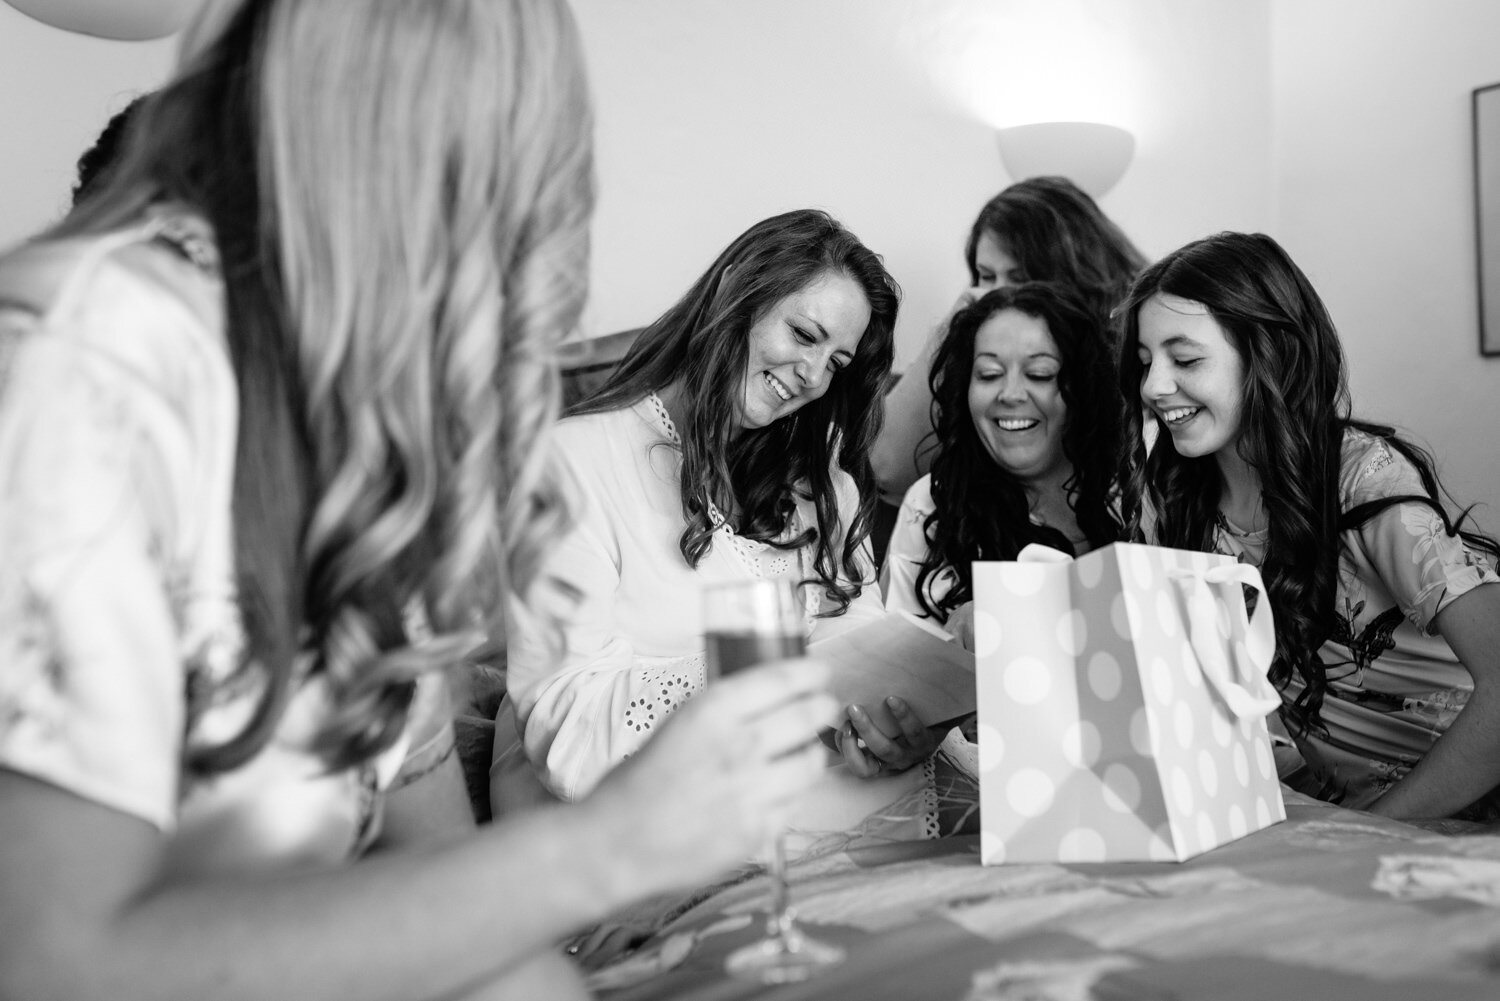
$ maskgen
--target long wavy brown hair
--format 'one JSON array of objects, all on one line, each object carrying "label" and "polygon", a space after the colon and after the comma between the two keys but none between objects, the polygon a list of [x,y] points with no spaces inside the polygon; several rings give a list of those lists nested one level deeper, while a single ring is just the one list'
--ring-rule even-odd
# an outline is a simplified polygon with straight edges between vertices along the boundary
[{"label": "long wavy brown hair", "polygon": [[[333,706],[316,745],[331,767],[347,766],[392,745],[403,728],[417,676],[448,666],[502,628],[506,593],[529,593],[547,539],[566,521],[566,508],[545,474],[541,442],[557,410],[556,342],[576,321],[583,300],[592,194],[591,113],[574,24],[559,0],[251,0],[209,6],[174,80],[142,104],[119,167],[59,232],[95,232],[128,224],[154,203],[175,202],[207,218],[218,246],[227,298],[227,342],[236,375],[240,416],[233,501],[238,587],[249,643],[243,670],[263,676],[259,709],[242,733],[224,745],[193,750],[188,765],[203,773],[233,768],[265,746],[303,669],[326,678]],[[426,613],[437,639],[415,647],[402,620],[414,606]]]},{"label": "long wavy brown hair", "polygon": [[1090,196],[1065,177],[1041,176],[1018,181],[1001,191],[982,208],[973,223],[965,245],[965,259],[972,283],[978,285],[977,250],[979,240],[988,232],[1016,263],[1017,273],[1007,276],[1008,282],[1043,281],[1069,285],[1088,307],[1108,322],[1111,311],[1148,260],[1116,223],[1109,219]]},{"label": "long wavy brown hair", "polygon": [[[1417,502],[1436,511],[1448,532],[1490,555],[1500,555],[1500,547],[1489,537],[1460,528],[1464,519],[1449,517],[1430,456],[1389,427],[1351,418],[1341,344],[1329,312],[1304,273],[1274,239],[1262,234],[1223,233],[1186,245],[1146,269],[1123,304],[1124,334],[1120,357],[1120,388],[1129,399],[1138,400],[1145,369],[1138,356],[1140,307],[1155,294],[1172,295],[1203,304],[1239,354],[1246,370],[1238,453],[1258,474],[1270,531],[1262,571],[1276,624],[1276,650],[1270,678],[1282,688],[1296,673],[1304,690],[1282,710],[1297,733],[1318,725],[1328,680],[1318,652],[1334,627],[1338,563],[1345,535],[1392,505]],[[1214,456],[1190,458],[1177,453],[1164,429],[1150,455],[1146,454],[1141,406],[1126,407],[1126,440],[1135,443],[1124,482],[1123,508],[1132,537],[1170,547],[1207,551],[1212,548],[1222,481]],[[1425,491],[1420,495],[1388,497],[1342,511],[1338,489],[1344,435],[1351,428],[1375,435],[1416,467]],[[1145,539],[1148,506],[1155,527]]]},{"label": "long wavy brown hair", "polygon": [[[675,383],[683,406],[681,494],[685,525],[679,548],[689,566],[697,566],[710,548],[714,530],[709,505],[738,512],[738,534],[791,549],[816,541],[813,579],[835,603],[829,614],[841,614],[859,593],[860,581],[871,573],[858,557],[873,515],[875,496],[868,455],[882,416],[882,398],[893,360],[893,335],[900,290],[877,256],[827,213],[801,209],[761,221],[734,240],[676,304],[640,334],[608,383],[574,410],[576,414],[618,409]],[[872,313],[850,363],[836,373],[826,394],[765,428],[741,429],[736,410],[748,362],[748,333],[767,309],[831,272],[848,275],[863,289]],[[842,526],[831,471],[836,466],[851,476],[862,500],[852,525]],[[799,492],[813,500],[818,525],[792,539],[785,539]],[[845,542],[836,553],[834,541],[843,529]]]}]

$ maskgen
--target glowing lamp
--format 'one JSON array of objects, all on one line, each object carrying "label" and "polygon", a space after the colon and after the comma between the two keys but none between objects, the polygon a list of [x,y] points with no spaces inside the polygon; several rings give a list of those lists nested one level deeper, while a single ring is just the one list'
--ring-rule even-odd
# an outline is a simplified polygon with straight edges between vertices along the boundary
[{"label": "glowing lamp", "polygon": [[177,31],[199,6],[199,0],[4,0],[13,7],[36,20],[61,29],[108,39],[137,41],[163,37]]},{"label": "glowing lamp", "polygon": [[1044,122],[998,129],[997,139],[1003,164],[1013,181],[1044,175],[1060,175],[1068,178],[1093,197],[1099,197],[1110,189],[1123,175],[1133,156],[1135,141],[1131,133],[1117,126],[1092,122]]}]

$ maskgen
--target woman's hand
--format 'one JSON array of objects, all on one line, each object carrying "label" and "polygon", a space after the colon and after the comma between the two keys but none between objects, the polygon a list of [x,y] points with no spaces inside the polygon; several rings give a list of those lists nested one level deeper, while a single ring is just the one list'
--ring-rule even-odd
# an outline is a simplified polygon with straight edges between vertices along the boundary
[{"label": "woman's hand", "polygon": [[960,605],[951,612],[944,626],[948,633],[966,650],[973,652],[975,648],[974,629],[974,605],[971,600]]},{"label": "woman's hand", "polygon": [[852,704],[847,711],[848,719],[835,734],[836,747],[852,773],[862,778],[903,771],[925,760],[938,746],[942,736],[933,733],[904,701],[896,697],[889,698],[868,708]]},{"label": "woman's hand", "polygon": [[616,831],[618,877],[632,881],[622,897],[629,898],[698,884],[755,855],[781,826],[790,804],[824,773],[828,755],[816,735],[838,706],[824,690],[828,672],[819,661],[797,659],[757,668],[716,681],[677,710],[646,745],[609,775],[580,806],[590,814],[588,821]]}]

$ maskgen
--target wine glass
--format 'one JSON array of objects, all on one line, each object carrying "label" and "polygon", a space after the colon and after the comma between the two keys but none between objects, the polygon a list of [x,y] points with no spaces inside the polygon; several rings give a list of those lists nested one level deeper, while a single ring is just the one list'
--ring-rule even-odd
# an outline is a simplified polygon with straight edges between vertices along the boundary
[{"label": "wine glass", "polygon": [[[708,585],[703,604],[706,647],[706,677],[710,681],[764,662],[801,656],[805,651],[804,609],[796,583],[789,579],[754,579]],[[726,961],[726,970],[735,978],[770,984],[788,983],[808,979],[820,969],[843,961],[845,950],[809,937],[796,925],[790,908],[783,833],[778,830],[768,848],[772,892],[764,937],[733,952]]]}]

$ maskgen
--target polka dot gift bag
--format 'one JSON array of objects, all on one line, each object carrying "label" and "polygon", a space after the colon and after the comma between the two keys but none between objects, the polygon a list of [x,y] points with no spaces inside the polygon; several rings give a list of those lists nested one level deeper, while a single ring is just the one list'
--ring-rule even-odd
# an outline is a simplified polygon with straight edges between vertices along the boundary
[{"label": "polka dot gift bag", "polygon": [[[1031,546],[1014,562],[976,562],[973,568],[981,804],[981,854],[984,864],[1187,859],[1285,818],[1265,717],[1280,701],[1266,677],[1275,645],[1271,613],[1258,570],[1223,556],[1118,542],[1074,561],[1053,550]],[[1245,586],[1261,592],[1253,617],[1246,614]]]}]

